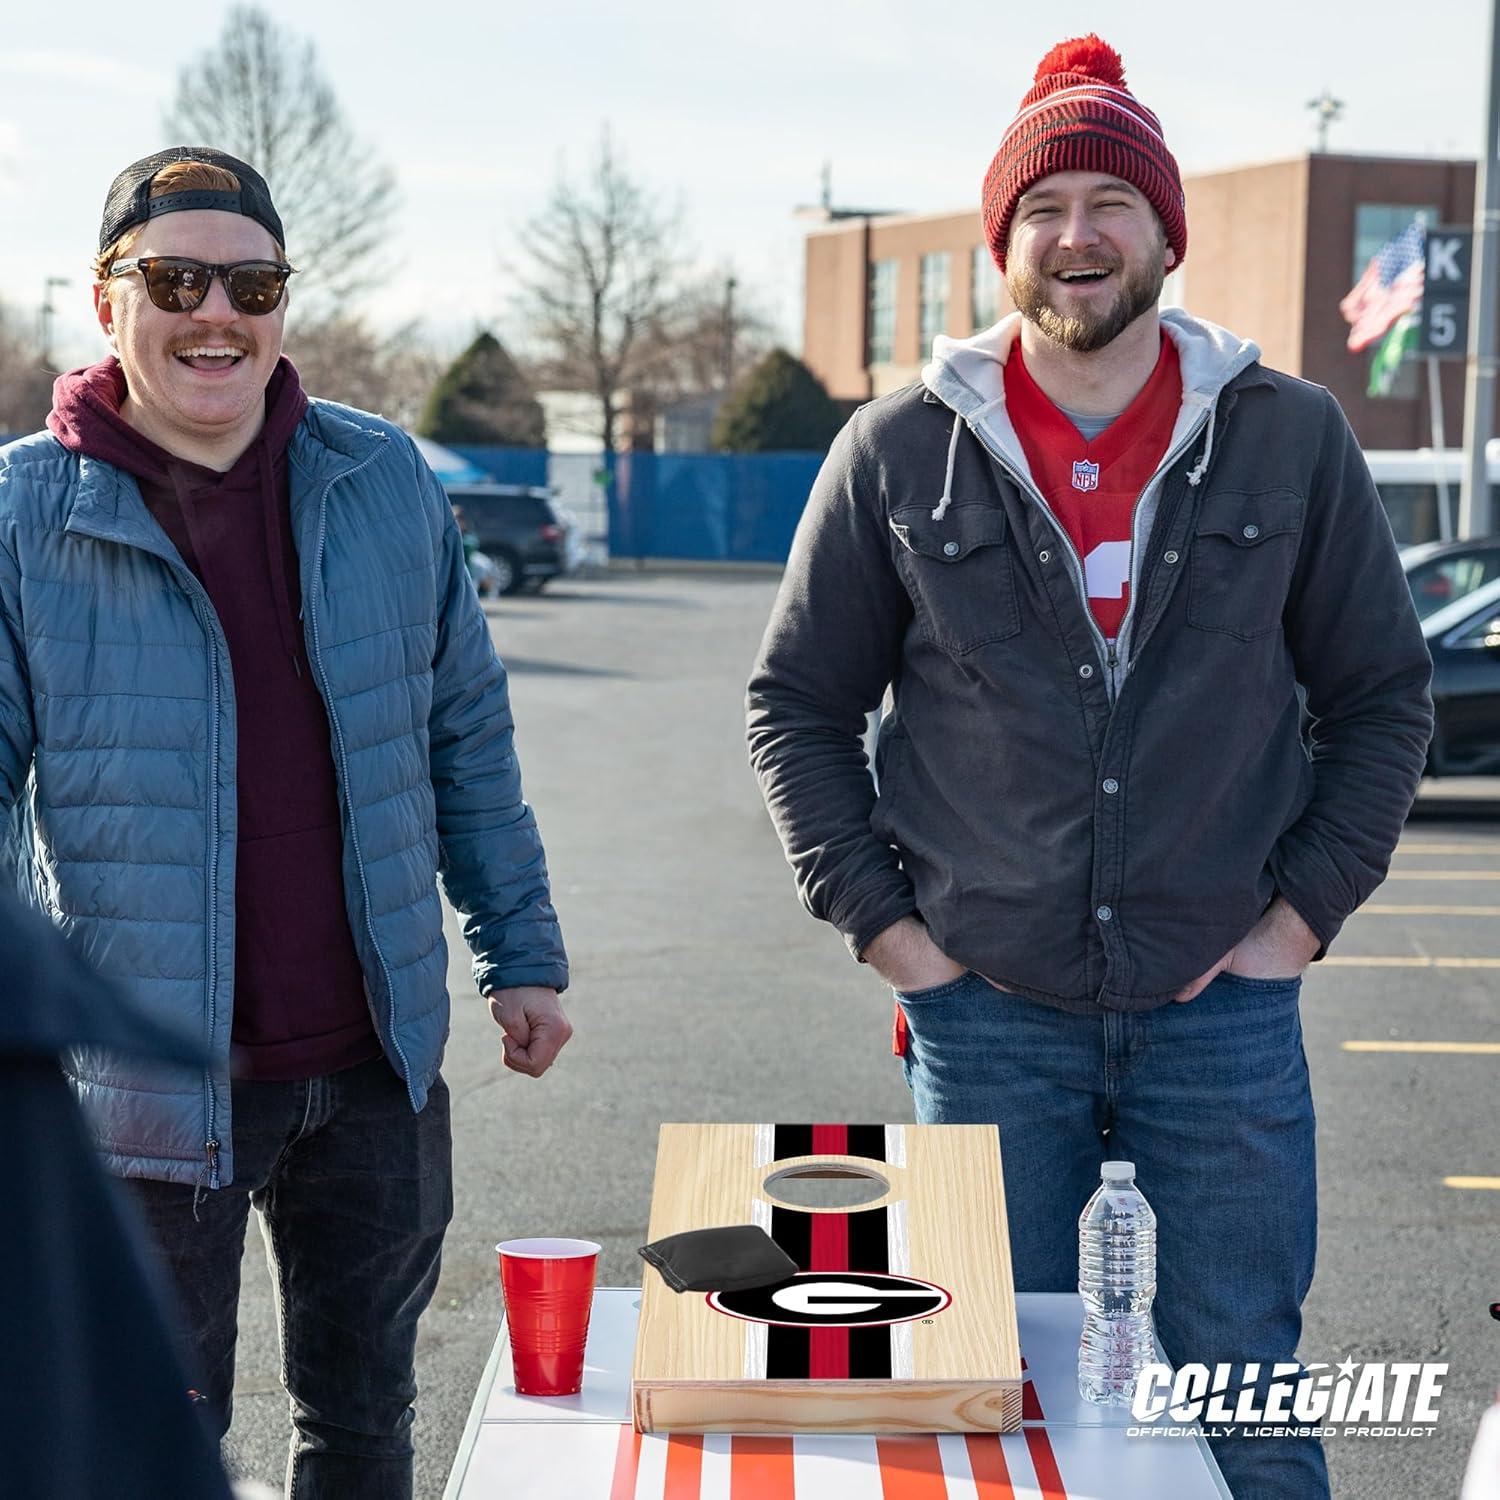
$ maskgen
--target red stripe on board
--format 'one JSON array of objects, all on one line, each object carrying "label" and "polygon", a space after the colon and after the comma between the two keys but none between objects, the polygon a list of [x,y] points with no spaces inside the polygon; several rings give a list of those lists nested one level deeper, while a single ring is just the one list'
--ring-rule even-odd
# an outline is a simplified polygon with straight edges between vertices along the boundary
[{"label": "red stripe on board", "polygon": [[1023,1378],[1023,1420],[1045,1420],[1034,1382]]},{"label": "red stripe on board", "polygon": [[[835,1271],[848,1270],[849,1231],[847,1215],[841,1213],[814,1213],[811,1217],[810,1271]],[[848,1380],[850,1373],[850,1330],[846,1327],[813,1328],[809,1329],[809,1379]],[[827,1128],[814,1126],[815,1144],[819,1130]]]},{"label": "red stripe on board", "polygon": [[641,1434],[628,1424],[621,1427],[609,1500],[634,1500],[641,1442]]},{"label": "red stripe on board", "polygon": [[846,1124],[813,1124],[812,1129],[812,1155],[848,1155],[848,1132]]},{"label": "red stripe on board", "polygon": [[978,1500],[1015,1500],[1015,1492],[1008,1470],[1001,1440],[996,1434],[967,1434],[965,1441],[972,1474],[975,1481]]},{"label": "red stripe on board", "polygon": [[789,1437],[736,1436],[731,1438],[730,1500],[796,1500],[793,1440]]},{"label": "red stripe on board", "polygon": [[1067,1500],[1067,1495],[1051,1445],[1047,1429],[1043,1427],[1027,1427],[1024,1431],[1029,1453],[1041,1490],[1041,1500]]},{"label": "red stripe on board", "polygon": [[876,1441],[882,1488],[883,1500],[947,1500],[948,1490],[942,1466],[940,1449],[936,1436],[923,1437],[877,1437]]},{"label": "red stripe on board", "polygon": [[663,1500],[700,1500],[703,1453],[703,1437],[698,1435],[672,1434],[668,1439]]}]

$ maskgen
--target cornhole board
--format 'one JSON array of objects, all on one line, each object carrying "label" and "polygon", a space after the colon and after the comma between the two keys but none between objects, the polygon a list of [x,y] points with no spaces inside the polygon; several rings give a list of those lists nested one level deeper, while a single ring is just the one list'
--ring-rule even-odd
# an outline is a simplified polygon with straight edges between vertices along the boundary
[{"label": "cornhole board", "polygon": [[[881,1433],[1014,1432],[1022,1425],[1022,1374],[997,1131],[994,1126],[669,1124],[661,1126],[648,1239],[725,1224],[758,1223],[799,1265],[797,1278],[754,1293],[674,1293],[655,1270],[646,1269],[632,1380],[634,1425],[642,1432],[838,1432]],[[796,1194],[791,1175],[876,1177],[888,1187],[855,1208],[801,1208],[778,1194]]]}]

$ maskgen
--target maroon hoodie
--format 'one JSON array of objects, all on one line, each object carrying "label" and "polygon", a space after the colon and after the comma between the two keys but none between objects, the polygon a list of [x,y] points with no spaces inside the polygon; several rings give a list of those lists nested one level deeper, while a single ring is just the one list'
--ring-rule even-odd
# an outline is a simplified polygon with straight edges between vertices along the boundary
[{"label": "maroon hoodie", "polygon": [[336,1071],[380,1054],[344,901],[341,822],[327,714],[308,662],[299,617],[301,591],[290,515],[286,449],[308,405],[292,364],[281,358],[266,388],[266,424],[225,474],[176,458],[131,427],[119,414],[127,384],[116,358],[58,377],[48,427],[65,447],[133,474],[147,507],[208,594],[228,642],[236,709],[238,833],[236,871],[235,997],[232,1035],[236,1076],[265,1080],[303,1079]]}]

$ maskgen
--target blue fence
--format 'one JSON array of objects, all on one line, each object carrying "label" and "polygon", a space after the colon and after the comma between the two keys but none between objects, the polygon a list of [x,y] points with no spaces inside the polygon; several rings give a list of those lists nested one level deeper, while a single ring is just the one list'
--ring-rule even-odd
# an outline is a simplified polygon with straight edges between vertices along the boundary
[{"label": "blue fence", "polygon": [[496,483],[543,486],[548,483],[548,452],[542,449],[472,446],[449,445],[451,450],[486,472]]},{"label": "blue fence", "polygon": [[794,532],[823,456],[817,453],[780,453],[737,455],[634,452],[618,455],[608,511],[610,556],[777,563],[785,562]]}]

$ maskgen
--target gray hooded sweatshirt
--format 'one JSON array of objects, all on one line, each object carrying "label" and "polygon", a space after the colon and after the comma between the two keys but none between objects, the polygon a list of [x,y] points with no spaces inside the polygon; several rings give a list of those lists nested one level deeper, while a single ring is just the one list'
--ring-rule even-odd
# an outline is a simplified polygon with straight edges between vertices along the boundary
[{"label": "gray hooded sweatshirt", "polygon": [[[748,692],[751,760],[808,909],[840,928],[856,955],[891,922],[918,913],[946,954],[1008,991],[1070,1011],[1145,1010],[1164,1003],[1237,944],[1279,891],[1326,945],[1384,876],[1420,777],[1432,725],[1429,659],[1384,512],[1345,417],[1327,391],[1261,367],[1255,345],[1175,310],[1161,324],[1178,347],[1184,397],[1162,465],[1134,506],[1129,613],[1112,643],[1093,620],[1077,550],[1037,489],[1006,409],[1003,368],[1021,324],[1016,314],[969,340],[938,339],[919,383],[861,408],[833,444],[806,508]],[[873,781],[862,744],[866,715],[886,700]]]}]

